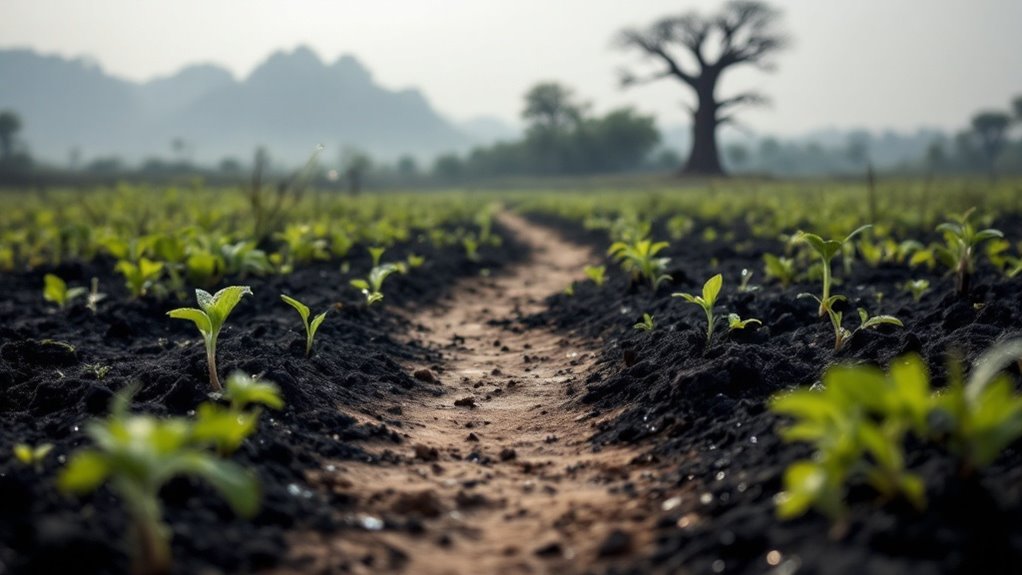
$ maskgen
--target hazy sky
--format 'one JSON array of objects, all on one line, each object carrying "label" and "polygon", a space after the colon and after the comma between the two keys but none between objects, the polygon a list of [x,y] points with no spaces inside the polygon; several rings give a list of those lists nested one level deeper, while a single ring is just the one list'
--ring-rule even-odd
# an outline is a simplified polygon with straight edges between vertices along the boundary
[{"label": "hazy sky", "polygon": [[[639,58],[614,49],[612,39],[621,26],[646,24],[658,17],[691,9],[714,9],[719,0],[372,0],[0,0],[0,47],[26,47],[67,56],[92,56],[113,74],[139,80],[170,73],[188,63],[215,61],[242,77],[274,50],[307,44],[330,62],[346,52],[356,55],[387,88],[419,87],[443,114],[460,121],[485,114],[516,122],[525,90],[536,81],[555,78],[571,86],[599,111],[627,103],[658,116],[666,125],[687,120],[681,104],[690,96],[674,81],[623,91],[617,87],[617,69]],[[1010,96],[1022,93],[1022,0],[785,0],[774,3],[783,9],[795,45],[780,57],[776,73],[736,72],[724,82],[722,94],[744,87],[759,87],[774,99],[773,107],[745,115],[747,125],[758,130],[790,135],[825,126],[911,129],[920,126],[959,128],[978,107],[1005,107]]]}]

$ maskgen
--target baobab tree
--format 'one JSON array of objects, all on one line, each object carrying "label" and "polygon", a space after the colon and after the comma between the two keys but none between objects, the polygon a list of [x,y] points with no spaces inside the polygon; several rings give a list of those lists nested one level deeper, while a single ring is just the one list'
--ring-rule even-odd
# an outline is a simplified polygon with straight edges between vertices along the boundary
[{"label": "baobab tree", "polygon": [[628,86],[656,81],[665,78],[674,78],[690,88],[696,96],[696,105],[690,108],[692,116],[692,149],[681,173],[695,175],[723,175],[717,143],[717,127],[733,120],[736,109],[744,105],[764,104],[766,100],[762,94],[750,91],[723,98],[717,98],[716,89],[724,71],[742,65],[750,65],[766,70],[773,69],[772,57],[789,43],[780,25],[781,13],[763,2],[734,0],[725,4],[717,14],[705,15],[693,12],[680,16],[661,19],[645,29],[627,29],[621,32],[618,41],[624,49],[637,49],[646,59],[656,62],[657,70],[645,77],[627,72],[622,75],[622,86]]}]

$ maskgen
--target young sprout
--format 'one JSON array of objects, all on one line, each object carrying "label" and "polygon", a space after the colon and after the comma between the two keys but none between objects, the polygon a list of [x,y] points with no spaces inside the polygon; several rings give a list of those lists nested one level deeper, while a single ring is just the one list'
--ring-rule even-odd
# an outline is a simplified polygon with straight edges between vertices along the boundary
[{"label": "young sprout", "polygon": [[917,279],[906,282],[903,286],[903,289],[911,294],[914,301],[918,303],[924,294],[930,290],[930,282],[926,279]]},{"label": "young sprout", "polygon": [[373,267],[378,267],[380,264],[382,256],[386,250],[386,248],[381,246],[372,246],[367,248],[372,260]]},{"label": "young sprout", "polygon": [[319,327],[327,315],[327,310],[312,318],[311,323],[309,318],[311,309],[299,301],[289,296],[282,294],[281,299],[296,310],[300,316],[304,324],[306,332],[306,349],[305,353],[306,357],[310,357],[315,334]]},{"label": "young sprout", "polygon": [[162,486],[176,476],[190,476],[203,479],[214,487],[238,515],[251,518],[259,508],[260,490],[256,477],[235,463],[218,458],[204,449],[205,444],[195,439],[191,422],[183,418],[162,419],[149,415],[134,415],[127,412],[131,394],[116,395],[109,419],[90,423],[85,430],[96,446],[75,453],[58,478],[58,487],[64,493],[85,494],[108,482],[124,503],[131,520],[135,546],[133,573],[167,574],[171,566],[170,529],[163,522],[159,493]]},{"label": "young sprout", "polygon": [[574,297],[575,293],[575,282],[572,282],[567,285],[563,291],[564,295],[568,297]]},{"label": "young sprout", "polygon": [[364,295],[369,306],[382,300],[383,299],[382,286],[387,277],[398,271],[398,267],[393,264],[388,263],[376,266],[371,269],[368,278],[364,279],[354,279],[350,281],[350,284],[360,290]]},{"label": "young sprout", "polygon": [[219,290],[214,296],[201,289],[195,289],[199,308],[179,308],[168,312],[169,317],[193,321],[203,336],[205,342],[211,387],[216,391],[221,391],[221,385],[217,374],[216,361],[216,344],[219,333],[228,316],[244,295],[253,294],[249,286],[231,286]]},{"label": "young sprout", "polygon": [[767,253],[763,255],[764,265],[764,272],[766,277],[773,278],[779,281],[783,287],[787,288],[795,280],[797,273],[795,267],[795,261],[791,258]]},{"label": "young sprout", "polygon": [[642,321],[638,322],[633,325],[633,328],[637,330],[650,332],[654,330],[655,326],[654,317],[648,313],[644,313]]},{"label": "young sprout", "polygon": [[86,307],[95,315],[98,309],[98,303],[106,298],[106,294],[99,292],[99,282],[98,278],[94,277],[91,280],[91,288],[86,299]]},{"label": "young sprout", "polygon": [[762,322],[758,319],[754,318],[742,319],[737,313],[729,313],[727,317],[728,319],[728,326],[730,331],[741,330],[745,329],[753,324],[762,325]]},{"label": "young sprout", "polygon": [[828,307],[832,301],[830,296],[832,280],[831,262],[835,255],[841,251],[843,246],[860,233],[872,226],[864,225],[853,231],[841,240],[826,240],[818,235],[801,231],[796,235],[795,239],[806,243],[819,255],[822,266],[822,296],[816,299],[821,304],[817,315],[821,317],[828,313]]},{"label": "young sprout", "polygon": [[86,289],[82,287],[69,288],[64,280],[55,274],[45,274],[44,279],[43,298],[47,301],[56,303],[61,310],[65,309],[70,302],[86,293]]},{"label": "young sprout", "polygon": [[462,242],[468,261],[477,262],[481,259],[478,252],[479,242],[474,237],[470,236],[463,238]]},{"label": "young sprout", "polygon": [[127,260],[118,261],[115,269],[125,277],[127,287],[133,298],[139,298],[145,295],[148,291],[156,282],[163,270],[164,266],[163,262],[155,262],[141,257],[136,264]]},{"label": "young sprout", "polygon": [[54,446],[50,443],[45,443],[34,446],[24,443],[19,443],[14,446],[13,451],[16,459],[21,463],[27,466],[32,466],[38,473],[42,471],[42,462],[52,450]]},{"label": "young sprout", "polygon": [[670,258],[655,257],[657,253],[668,247],[668,242],[653,242],[647,239],[630,242],[619,241],[612,244],[607,253],[620,263],[623,269],[632,274],[634,280],[645,279],[654,291],[664,282],[672,279],[665,271]]},{"label": "young sprout", "polygon": [[751,284],[752,277],[754,276],[754,272],[748,269],[743,268],[740,273],[740,284],[737,290],[741,293],[750,293],[758,290],[759,286]]},{"label": "young sprout", "polygon": [[956,284],[956,291],[961,295],[966,295],[969,291],[971,275],[975,272],[974,252],[976,248],[985,241],[997,238],[1003,238],[1003,233],[999,230],[990,228],[977,231],[970,220],[974,207],[959,216],[952,216],[953,221],[943,223],[937,226],[937,231],[944,233],[945,246],[934,246],[934,253],[937,260],[950,269],[955,276]]},{"label": "young sprout", "polygon": [[406,261],[409,268],[414,269],[421,267],[425,262],[425,257],[417,255],[413,253],[407,256]]},{"label": "young sprout", "polygon": [[704,310],[707,320],[707,347],[711,343],[714,328],[715,320],[713,308],[722,287],[722,274],[717,274],[706,281],[703,286],[701,296],[696,296],[686,293],[673,293],[671,297],[680,297],[688,302],[699,306]]},{"label": "young sprout", "polygon": [[[213,444],[223,457],[232,454],[257,427],[263,406],[276,410],[283,409],[284,403],[277,386],[270,382],[251,377],[241,372],[233,372],[227,379],[224,397],[229,400],[229,406],[225,407],[212,403],[204,403],[199,406],[193,430],[193,440]],[[253,410],[248,410],[248,406],[254,406]]]},{"label": "young sprout", "polygon": [[605,273],[606,275],[606,266],[601,265],[597,266],[587,265],[584,269],[585,276],[597,286],[603,286],[606,280]]},{"label": "young sprout", "polygon": [[804,293],[799,294],[798,298],[809,297],[821,303],[821,307],[826,303],[825,309],[834,330],[835,338],[834,352],[840,351],[849,340],[859,331],[865,329],[874,329],[882,325],[894,325],[903,328],[903,323],[896,317],[889,315],[870,316],[865,308],[858,308],[860,324],[856,329],[850,331],[843,326],[843,312],[834,310],[834,305],[839,301],[846,301],[845,296],[839,295],[831,296],[827,302],[822,302],[813,294]]}]

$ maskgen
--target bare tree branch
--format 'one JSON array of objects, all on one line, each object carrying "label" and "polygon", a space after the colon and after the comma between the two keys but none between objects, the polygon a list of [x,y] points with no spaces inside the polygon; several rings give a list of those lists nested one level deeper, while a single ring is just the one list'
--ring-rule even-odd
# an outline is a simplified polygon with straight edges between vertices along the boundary
[{"label": "bare tree branch", "polygon": [[760,106],[769,104],[769,98],[762,94],[750,91],[741,93],[731,97],[719,100],[717,104],[718,109],[724,109],[739,106]]}]

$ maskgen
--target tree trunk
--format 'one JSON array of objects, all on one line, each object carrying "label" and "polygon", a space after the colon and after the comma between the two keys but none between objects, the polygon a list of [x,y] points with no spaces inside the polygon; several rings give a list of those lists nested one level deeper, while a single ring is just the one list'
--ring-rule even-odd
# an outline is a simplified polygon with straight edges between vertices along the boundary
[{"label": "tree trunk", "polygon": [[710,80],[705,82],[696,89],[698,100],[697,107],[693,114],[692,135],[692,146],[689,157],[681,171],[681,175],[725,175],[720,162],[716,131],[718,123],[717,112],[717,103],[714,96],[715,81]]}]

